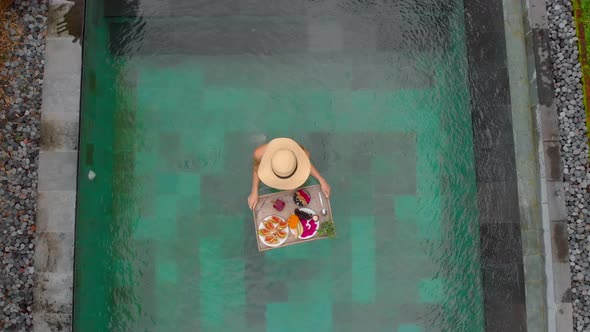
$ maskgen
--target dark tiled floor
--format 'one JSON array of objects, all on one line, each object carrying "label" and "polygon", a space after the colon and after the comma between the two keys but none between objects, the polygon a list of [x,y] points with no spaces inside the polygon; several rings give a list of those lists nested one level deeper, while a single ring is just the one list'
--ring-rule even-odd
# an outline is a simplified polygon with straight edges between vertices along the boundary
[{"label": "dark tiled floor", "polygon": [[504,35],[502,1],[465,0],[469,73],[469,77],[471,88],[474,147],[478,188],[478,204],[480,216],[480,236],[486,327],[486,331],[526,331],[526,314],[523,265],[518,198],[516,182],[516,172],[508,80],[505,39]]}]

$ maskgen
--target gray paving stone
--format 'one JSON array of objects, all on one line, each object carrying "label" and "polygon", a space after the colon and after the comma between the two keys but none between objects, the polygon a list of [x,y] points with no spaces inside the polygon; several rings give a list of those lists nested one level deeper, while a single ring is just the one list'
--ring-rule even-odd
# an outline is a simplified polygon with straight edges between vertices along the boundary
[{"label": "gray paving stone", "polygon": [[571,292],[571,285],[570,262],[553,262],[553,281],[555,301],[557,303],[572,303]]},{"label": "gray paving stone", "polygon": [[36,242],[35,261],[34,265],[37,272],[54,272],[65,273],[73,271],[73,257],[74,235],[75,234],[71,233],[43,232],[45,233],[38,233]]},{"label": "gray paving stone", "polygon": [[[539,255],[528,255],[523,257],[525,275],[527,291],[527,300],[529,299],[528,290],[529,284],[531,284],[531,281],[539,281],[543,280],[544,276],[544,269],[543,271],[544,263],[543,256]],[[545,303],[543,302],[538,302],[534,301],[531,303]]]},{"label": "gray paving stone", "polygon": [[47,38],[46,57],[43,85],[43,95],[42,112],[79,112],[80,92],[81,49],[79,43],[72,43],[72,38]]},{"label": "gray paving stone", "polygon": [[79,77],[70,76],[72,77],[50,79],[50,77],[44,77],[43,93],[42,113],[53,112],[79,112],[80,94],[80,84]]},{"label": "gray paving stone", "polygon": [[81,47],[79,43],[72,43],[73,38],[47,38],[46,43],[45,57],[44,81],[48,79],[53,80],[59,78],[77,78],[79,79],[72,83],[80,84],[80,72],[82,64],[81,59]]},{"label": "gray paving stone", "polygon": [[573,322],[573,308],[571,303],[563,303],[557,305],[556,324],[556,332],[567,332],[574,331]]},{"label": "gray paving stone", "polygon": [[523,251],[523,255],[537,255],[541,254],[542,246],[541,247],[542,236],[542,232],[537,230],[522,230]]},{"label": "gray paving stone", "polygon": [[73,294],[72,289],[73,281],[73,277],[72,273],[37,273],[37,277],[34,296],[35,296],[34,311],[39,312],[69,314],[72,312],[72,298]]},{"label": "gray paving stone", "polygon": [[565,220],[567,217],[567,211],[565,203],[564,186],[563,182],[559,181],[547,181],[547,187],[549,214],[549,221],[556,221]]},{"label": "gray paving stone", "polygon": [[560,152],[561,148],[559,141],[545,141],[543,144],[545,161],[546,177],[548,181],[562,181],[563,177]]},{"label": "gray paving stone", "polygon": [[39,312],[35,312],[33,315],[33,332],[68,332],[72,331],[72,314],[55,314]]},{"label": "gray paving stone", "polygon": [[37,216],[36,220],[37,232],[74,232],[75,214],[76,191],[42,191],[38,193],[37,200]]},{"label": "gray paving stone", "polygon": [[39,155],[39,184],[38,191],[55,190],[76,190],[77,160],[77,152],[41,152]]},{"label": "gray paving stone", "polygon": [[73,112],[49,112],[43,114],[41,120],[41,151],[70,151],[77,150],[78,140],[78,131],[79,123],[78,114]]},{"label": "gray paving stone", "polygon": [[558,122],[557,111],[553,105],[548,106],[540,105],[536,105],[536,111],[537,115],[540,120],[541,128],[542,139],[546,141],[555,141],[559,140],[559,135]]},{"label": "gray paving stone", "polygon": [[569,262],[569,248],[568,239],[567,226],[565,221],[557,221],[551,222],[551,230],[552,245],[551,243],[552,251],[552,258],[554,262]]}]

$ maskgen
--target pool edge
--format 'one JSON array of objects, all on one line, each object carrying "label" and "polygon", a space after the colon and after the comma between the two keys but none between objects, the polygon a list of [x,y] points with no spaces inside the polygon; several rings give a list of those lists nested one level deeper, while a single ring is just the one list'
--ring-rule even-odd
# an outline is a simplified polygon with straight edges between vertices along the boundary
[{"label": "pool edge", "polygon": [[[76,15],[75,6],[83,6],[83,0],[61,2],[49,1],[47,43],[45,53],[46,60],[44,70],[43,95],[41,106],[41,132],[44,140],[52,144],[41,145],[39,153],[39,172],[37,227],[35,246],[34,268],[36,273],[33,290],[33,332],[57,331],[71,331],[73,327],[74,243],[75,235],[75,217],[77,194],[77,186],[82,65],[82,38],[77,39],[70,31],[63,32],[58,30],[66,15],[71,12],[69,19],[83,21],[83,17]],[[53,85],[53,89],[46,89],[48,85]]]}]

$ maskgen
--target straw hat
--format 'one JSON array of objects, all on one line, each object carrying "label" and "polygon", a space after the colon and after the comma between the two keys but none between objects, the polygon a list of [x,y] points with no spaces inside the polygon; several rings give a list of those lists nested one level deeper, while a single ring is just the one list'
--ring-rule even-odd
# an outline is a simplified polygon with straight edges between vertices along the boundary
[{"label": "straw hat", "polygon": [[301,148],[299,144],[288,138],[277,138],[268,143],[266,150],[260,162],[258,169],[258,176],[263,183],[270,187],[282,190],[289,190],[297,188],[304,184],[310,175],[311,163],[305,151]]}]

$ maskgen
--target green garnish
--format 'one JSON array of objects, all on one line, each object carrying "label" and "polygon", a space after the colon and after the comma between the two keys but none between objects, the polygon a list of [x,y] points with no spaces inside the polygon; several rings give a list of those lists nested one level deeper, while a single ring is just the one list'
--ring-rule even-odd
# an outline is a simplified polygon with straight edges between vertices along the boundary
[{"label": "green garnish", "polygon": [[318,229],[318,233],[321,235],[325,235],[330,238],[336,237],[335,236],[335,227],[334,223],[330,220],[322,222]]}]

